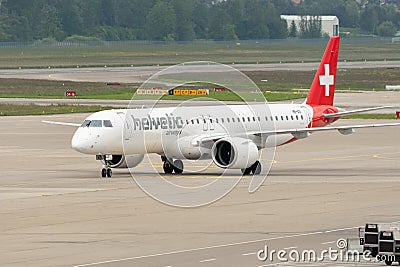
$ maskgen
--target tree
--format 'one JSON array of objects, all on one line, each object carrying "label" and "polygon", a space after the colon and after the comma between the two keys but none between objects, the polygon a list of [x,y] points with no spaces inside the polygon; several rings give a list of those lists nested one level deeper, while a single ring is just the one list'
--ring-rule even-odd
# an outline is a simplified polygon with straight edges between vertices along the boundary
[{"label": "tree", "polygon": [[194,29],[192,18],[193,8],[192,10],[193,4],[193,2],[188,0],[173,0],[172,2],[177,20],[175,32],[176,32],[176,40],[183,41],[190,41],[194,39],[195,38],[195,34]]},{"label": "tree", "polygon": [[379,20],[378,15],[376,10],[373,6],[369,5],[367,5],[361,14],[360,19],[360,25],[361,29],[371,32],[374,32],[375,28],[379,23]]},{"label": "tree", "polygon": [[231,21],[231,19],[229,15],[226,10],[218,7],[211,12],[211,17],[209,23],[210,35],[209,37],[215,40],[237,40],[238,38],[235,32],[235,26]]},{"label": "tree", "polygon": [[377,28],[377,31],[378,35],[383,36],[394,36],[397,30],[396,29],[395,25],[390,21],[384,21],[384,22],[380,24]]},{"label": "tree", "polygon": [[46,3],[42,6],[39,16],[39,20],[37,29],[36,34],[37,39],[49,38],[53,38],[57,40],[62,40],[65,38],[65,34],[62,30],[61,23],[57,9],[53,6]]},{"label": "tree", "polygon": [[162,1],[158,1],[153,7],[148,14],[146,18],[146,23],[145,28],[146,34],[146,38],[150,40],[170,40],[175,38],[176,16],[174,10],[172,6]]},{"label": "tree", "polygon": [[58,6],[57,10],[59,10],[62,27],[66,34],[66,35],[70,36],[74,34],[79,35],[83,33],[83,18],[82,16],[80,7],[78,5],[79,2],[76,0],[70,0],[66,1],[63,1],[59,2],[59,6]]},{"label": "tree", "polygon": [[297,27],[293,19],[290,25],[289,32],[288,36],[289,34],[289,37],[296,37],[297,35]]},{"label": "tree", "polygon": [[320,38],[322,34],[321,29],[322,31],[322,27],[321,18],[318,16],[311,16],[309,17],[303,16],[301,17],[300,26],[300,33],[299,33],[301,38]]}]

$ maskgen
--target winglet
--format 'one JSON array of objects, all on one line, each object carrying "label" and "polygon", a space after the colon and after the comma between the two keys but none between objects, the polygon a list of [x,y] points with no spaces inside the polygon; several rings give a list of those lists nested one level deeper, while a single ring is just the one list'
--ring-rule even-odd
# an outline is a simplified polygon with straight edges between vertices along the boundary
[{"label": "winglet", "polygon": [[336,83],[336,79],[337,65],[339,49],[340,38],[339,36],[335,36],[330,38],[325,51],[317,72],[316,73],[308,95],[307,97],[306,104],[311,105],[328,105],[332,106],[334,99],[334,92]]}]

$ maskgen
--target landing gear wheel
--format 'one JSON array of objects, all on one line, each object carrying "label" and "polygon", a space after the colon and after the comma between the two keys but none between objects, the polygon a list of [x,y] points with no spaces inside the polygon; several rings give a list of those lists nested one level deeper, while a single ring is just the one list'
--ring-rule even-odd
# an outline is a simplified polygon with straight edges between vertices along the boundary
[{"label": "landing gear wheel", "polygon": [[107,169],[107,177],[110,178],[112,177],[112,169]]},{"label": "landing gear wheel", "polygon": [[251,172],[255,175],[257,175],[261,173],[261,163],[258,161],[256,161],[251,167]]},{"label": "landing gear wheel", "polygon": [[176,160],[175,160],[173,164],[173,168],[175,173],[177,174],[181,174],[182,173],[184,168],[182,160],[178,160],[180,159]]},{"label": "landing gear wheel", "polygon": [[104,178],[107,176],[107,169],[103,168],[101,171],[101,177]]},{"label": "landing gear wheel", "polygon": [[385,260],[385,264],[388,266],[391,266],[392,265],[392,261],[388,260]]},{"label": "landing gear wheel", "polygon": [[164,161],[163,165],[163,169],[166,174],[171,174],[173,172],[174,168],[174,166],[168,161]]}]

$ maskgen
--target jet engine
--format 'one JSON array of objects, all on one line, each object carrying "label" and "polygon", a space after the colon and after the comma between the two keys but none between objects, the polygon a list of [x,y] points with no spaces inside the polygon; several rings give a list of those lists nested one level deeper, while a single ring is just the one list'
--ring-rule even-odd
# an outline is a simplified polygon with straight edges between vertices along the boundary
[{"label": "jet engine", "polygon": [[105,160],[103,158],[102,162],[104,165],[108,165],[111,168],[131,168],[136,166],[141,163],[144,157],[144,155],[140,154],[135,154],[133,155],[112,155],[112,159],[108,160],[109,159]]},{"label": "jet engine", "polygon": [[247,168],[251,166],[257,161],[258,155],[258,149],[254,142],[248,139],[236,137],[232,138],[222,139],[214,143],[212,150],[212,157],[214,162],[217,166],[222,168],[237,169],[243,169]]}]

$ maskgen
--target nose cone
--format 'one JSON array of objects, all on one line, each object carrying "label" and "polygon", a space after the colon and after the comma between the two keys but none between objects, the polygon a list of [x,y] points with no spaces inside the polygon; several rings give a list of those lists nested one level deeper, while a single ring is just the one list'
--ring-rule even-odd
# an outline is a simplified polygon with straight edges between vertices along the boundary
[{"label": "nose cone", "polygon": [[82,133],[81,129],[78,129],[72,138],[71,143],[71,147],[75,150],[82,153],[89,154],[93,148],[93,146],[89,141],[89,140],[86,135],[87,134]]}]

